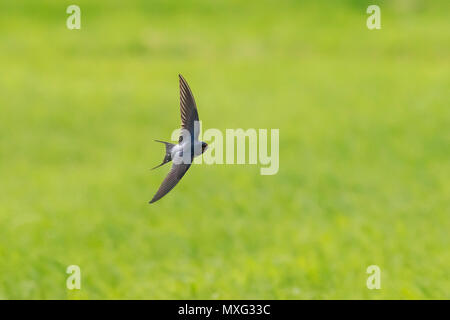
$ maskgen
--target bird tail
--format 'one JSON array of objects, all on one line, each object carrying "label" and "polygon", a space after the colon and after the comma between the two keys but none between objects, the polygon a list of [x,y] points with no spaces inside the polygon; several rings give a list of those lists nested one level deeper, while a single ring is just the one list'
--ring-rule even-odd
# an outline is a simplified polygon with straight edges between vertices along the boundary
[{"label": "bird tail", "polygon": [[159,165],[153,168],[152,169],[152,170],[162,166],[163,165],[172,160],[171,155],[171,151],[172,149],[175,145],[171,143],[158,140],[154,140],[157,142],[159,142],[165,144],[165,156],[162,163]]}]

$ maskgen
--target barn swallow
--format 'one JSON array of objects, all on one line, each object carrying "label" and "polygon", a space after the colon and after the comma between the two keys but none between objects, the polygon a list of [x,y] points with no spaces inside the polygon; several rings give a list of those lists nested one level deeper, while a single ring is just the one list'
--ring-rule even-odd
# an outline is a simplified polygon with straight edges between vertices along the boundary
[{"label": "barn swallow", "polygon": [[154,141],[165,144],[165,155],[162,163],[152,169],[157,168],[173,160],[173,164],[171,169],[154,196],[149,203],[153,203],[160,199],[173,189],[185,174],[190,167],[194,157],[198,156],[204,153],[208,147],[207,143],[198,140],[199,132],[199,120],[198,113],[194,97],[186,81],[181,74],[179,76],[180,98],[181,128],[181,132],[179,138],[178,144],[174,144],[158,140]]}]

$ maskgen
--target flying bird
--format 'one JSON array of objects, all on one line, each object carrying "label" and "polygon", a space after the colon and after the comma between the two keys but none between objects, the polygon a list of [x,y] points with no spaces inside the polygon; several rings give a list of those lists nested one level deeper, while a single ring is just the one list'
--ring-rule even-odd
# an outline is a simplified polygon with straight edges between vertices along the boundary
[{"label": "flying bird", "polygon": [[158,140],[155,141],[165,144],[165,155],[162,163],[152,169],[155,169],[173,160],[172,168],[162,183],[155,195],[149,203],[153,203],[160,199],[173,189],[185,174],[190,167],[194,157],[198,156],[204,153],[208,147],[207,143],[198,140],[199,132],[199,120],[198,113],[194,97],[186,81],[180,73],[179,77],[180,97],[181,129],[178,144],[174,144]]}]

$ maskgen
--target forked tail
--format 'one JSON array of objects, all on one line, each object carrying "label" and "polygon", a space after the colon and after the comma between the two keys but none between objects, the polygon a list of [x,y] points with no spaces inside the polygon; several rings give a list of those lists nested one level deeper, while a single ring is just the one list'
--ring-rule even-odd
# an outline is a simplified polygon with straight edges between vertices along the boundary
[{"label": "forked tail", "polygon": [[171,151],[172,149],[175,145],[171,143],[158,140],[154,140],[157,142],[159,142],[165,144],[165,156],[162,163],[159,165],[153,168],[152,169],[152,170],[157,168],[172,160],[171,155]]}]

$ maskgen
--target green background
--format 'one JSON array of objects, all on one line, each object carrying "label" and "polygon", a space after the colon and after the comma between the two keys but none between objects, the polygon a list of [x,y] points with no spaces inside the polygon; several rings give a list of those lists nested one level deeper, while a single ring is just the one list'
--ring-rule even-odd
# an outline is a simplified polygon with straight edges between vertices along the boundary
[{"label": "green background", "polygon": [[[0,1],[0,299],[93,299],[124,298],[182,299],[306,299],[384,299],[449,298],[450,286],[450,145],[449,78],[450,44],[449,1],[225,1],[75,1],[81,8],[81,30],[66,29],[66,9],[73,1],[22,1]],[[152,139],[169,140],[171,132],[179,126],[178,73],[185,75],[195,95],[203,128],[278,128],[280,132],[280,170],[276,176],[260,176],[259,165],[195,165],[172,192],[154,205],[147,204],[170,168],[149,171],[163,159],[163,147]],[[82,290],[70,292],[66,287],[66,267],[73,264],[81,266]],[[366,9],[369,4],[380,4],[382,30],[368,30]],[[374,263],[381,268],[381,290],[366,289],[366,268]]]}]

